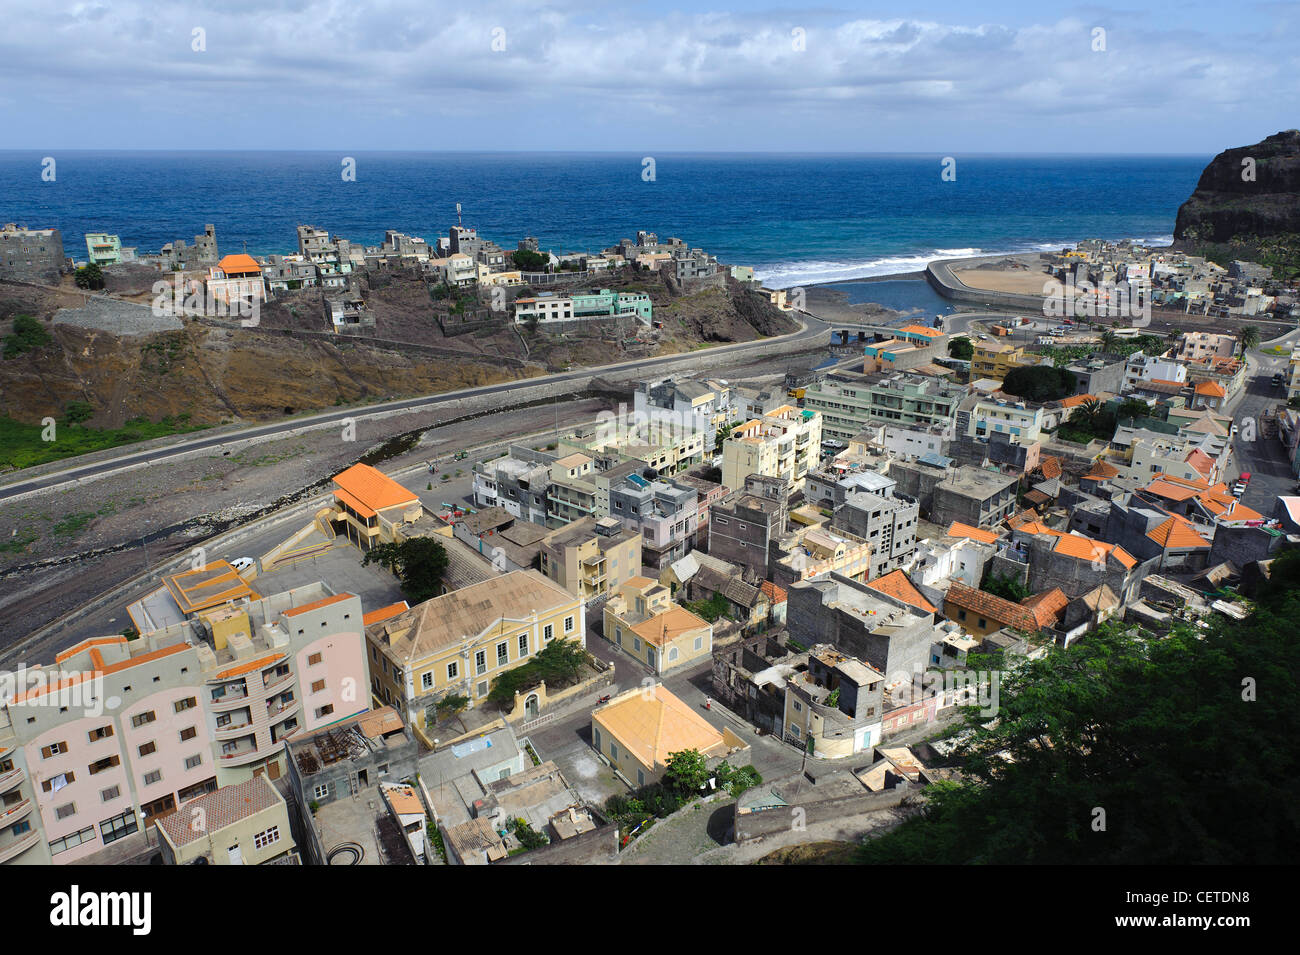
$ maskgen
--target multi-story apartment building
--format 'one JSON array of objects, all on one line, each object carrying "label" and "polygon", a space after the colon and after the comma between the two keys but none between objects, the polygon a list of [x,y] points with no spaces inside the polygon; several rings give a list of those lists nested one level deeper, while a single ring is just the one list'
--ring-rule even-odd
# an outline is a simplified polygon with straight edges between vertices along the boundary
[{"label": "multi-story apartment building", "polygon": [[1147,355],[1140,351],[1129,356],[1126,363],[1122,391],[1129,392],[1141,384],[1156,381],[1181,384],[1187,382],[1187,370],[1184,361],[1160,355]]},{"label": "multi-story apartment building", "polygon": [[870,749],[880,742],[883,724],[885,675],[870,665],[838,652],[830,644],[821,644],[807,652],[805,664],[786,680],[782,737],[807,749],[809,754],[822,759],[846,758]]},{"label": "multi-story apartment building", "polygon": [[1177,357],[1186,360],[1199,360],[1216,357],[1231,358],[1236,357],[1239,346],[1239,340],[1233,335],[1202,332],[1184,332],[1180,338],[1177,350]]},{"label": "multi-story apartment building", "polygon": [[642,537],[642,565],[657,572],[665,565],[683,556],[692,546],[701,517],[696,489],[670,481],[649,479],[633,473],[609,488],[610,516]]},{"label": "multi-story apartment building", "polygon": [[117,264],[122,261],[122,250],[119,236],[105,233],[86,233],[85,238],[90,263],[101,266]]},{"label": "multi-story apartment building", "polygon": [[1004,379],[1011,369],[1022,365],[1036,363],[1036,358],[1027,355],[1022,347],[996,342],[975,342],[971,364],[971,378],[986,378],[1000,381]]},{"label": "multi-story apartment building", "polygon": [[709,551],[711,555],[744,567],[748,578],[760,580],[767,578],[770,552],[775,542],[785,536],[788,526],[788,484],[779,480],[753,475],[746,478],[745,488],[712,507],[709,514]]},{"label": "multi-story apartment building", "polygon": [[833,460],[829,466],[810,472],[807,477],[805,487],[805,501],[810,505],[831,510],[844,503],[850,493],[861,491],[886,495],[891,494],[896,484],[895,480],[867,467],[841,467]]},{"label": "multi-story apartment building", "polygon": [[916,548],[916,532],[919,510],[918,501],[901,495],[873,493],[866,491],[853,491],[848,494],[844,502],[835,507],[831,527],[845,531],[871,544],[871,560],[866,580],[871,580],[906,566],[911,561]]},{"label": "multi-story apartment building", "polygon": [[568,591],[587,600],[617,590],[626,580],[641,574],[642,536],[636,530],[625,527],[615,519],[586,517],[571,524],[545,539],[541,545],[540,564],[542,573]]},{"label": "multi-story apartment building", "polygon": [[209,271],[206,286],[208,300],[228,309],[252,307],[252,303],[260,303],[266,301],[266,289],[261,266],[253,257],[243,253],[226,255]]},{"label": "multi-story apartment building", "polygon": [[[58,654],[53,667],[39,669],[40,681],[0,707],[0,768],[0,784],[23,795],[14,805],[5,801],[6,827],[0,830],[0,861],[78,862],[174,811],[181,802],[263,773],[272,781],[285,773],[284,740],[294,732],[319,728],[366,709],[367,670],[360,599],[318,583],[272,596],[217,604],[135,639],[118,636],[88,639]],[[224,564],[191,573],[225,575]]]},{"label": "multi-story apartment building", "polygon": [[723,445],[722,483],[729,488],[743,488],[745,478],[752,474],[782,478],[789,481],[793,490],[801,490],[808,472],[815,467],[820,458],[821,432],[821,417],[818,411],[785,405],[766,415],[734,428]]},{"label": "multi-story apartment building", "polygon": [[546,494],[546,521],[548,526],[561,527],[575,521],[596,516],[598,511],[595,461],[591,456],[575,451],[554,460],[550,467],[550,479]]},{"label": "multi-story apartment building", "polygon": [[809,385],[805,393],[804,407],[821,413],[823,436],[845,441],[869,427],[881,424],[892,427],[926,430],[951,428],[957,406],[967,393],[964,387],[939,378],[901,372],[889,374],[862,375],[842,374],[829,375],[822,381]]},{"label": "multi-story apartment building", "polygon": [[572,639],[585,647],[585,601],[536,571],[520,569],[429,600],[366,628],[373,697],[396,708],[409,725],[422,729],[440,699],[451,694],[467,697],[472,707],[488,696],[494,678],[530,660],[539,650],[556,639]]},{"label": "multi-story apartment building", "polygon": [[667,378],[639,382],[634,392],[634,411],[638,419],[650,419],[668,412],[672,421],[684,428],[712,432],[734,421],[738,413],[732,406],[731,388],[727,382],[716,379],[700,380]]},{"label": "multi-story apartment building", "polygon": [[547,524],[549,507],[548,500],[554,456],[519,446],[511,446],[505,456],[477,463],[473,468],[472,498],[477,508],[501,507],[517,518],[543,525]]}]

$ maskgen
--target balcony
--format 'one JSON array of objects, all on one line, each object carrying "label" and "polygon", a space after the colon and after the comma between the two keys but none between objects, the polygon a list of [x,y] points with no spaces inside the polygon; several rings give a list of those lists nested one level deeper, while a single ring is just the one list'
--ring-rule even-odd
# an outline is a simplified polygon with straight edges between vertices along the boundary
[{"label": "balcony", "polygon": [[0,829],[13,825],[29,814],[33,807],[33,802],[29,799],[25,799],[0,812]]},{"label": "balcony", "polygon": [[222,766],[240,765],[257,759],[262,755],[256,744],[255,737],[250,735],[228,751],[223,750],[220,756]]},{"label": "balcony", "polygon": [[286,702],[276,703],[272,701],[268,701],[267,706],[267,714],[268,720],[277,721],[283,717],[295,711],[300,707],[301,702],[298,698]]},{"label": "balcony", "polygon": [[240,704],[248,699],[247,684],[242,682],[240,684],[228,686],[222,695],[211,695],[210,704],[214,709],[225,709]]},{"label": "balcony", "polygon": [[6,863],[41,842],[40,833],[35,829],[7,846],[0,846],[0,864]]},{"label": "balcony", "polygon": [[246,731],[252,725],[251,714],[246,712],[242,715],[242,721],[237,723],[233,722],[223,726],[219,725],[214,728],[214,738],[228,740],[234,738],[242,730]]},{"label": "balcony", "polygon": [[287,672],[277,677],[272,670],[269,676],[264,673],[263,678],[264,683],[263,690],[268,693],[278,687],[292,680],[294,675],[291,669]]},{"label": "balcony", "polygon": [[23,782],[26,777],[25,771],[20,767],[19,766],[0,776],[0,794],[7,792]]}]

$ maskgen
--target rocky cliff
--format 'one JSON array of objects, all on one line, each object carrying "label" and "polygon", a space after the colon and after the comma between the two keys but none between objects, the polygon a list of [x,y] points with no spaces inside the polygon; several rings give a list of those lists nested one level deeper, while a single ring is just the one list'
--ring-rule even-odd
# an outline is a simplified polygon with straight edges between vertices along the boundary
[{"label": "rocky cliff", "polygon": [[1194,192],[1178,211],[1175,228],[1175,248],[1203,255],[1223,264],[1232,259],[1249,259],[1273,266],[1277,278],[1288,278],[1300,274],[1300,129],[1278,132],[1253,145],[1228,149],[1216,156],[1204,170]]}]

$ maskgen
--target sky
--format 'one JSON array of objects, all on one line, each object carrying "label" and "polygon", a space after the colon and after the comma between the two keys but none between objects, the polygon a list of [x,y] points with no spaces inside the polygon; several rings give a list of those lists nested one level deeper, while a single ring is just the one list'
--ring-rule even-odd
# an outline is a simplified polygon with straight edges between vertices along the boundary
[{"label": "sky", "polygon": [[214,0],[210,2],[0,0],[0,148],[170,150],[255,149],[372,150],[673,151],[1087,153],[1215,153],[1295,125],[1300,92],[1300,3],[1163,2],[1129,5],[981,2],[764,4],[740,0],[431,2],[427,0]]}]

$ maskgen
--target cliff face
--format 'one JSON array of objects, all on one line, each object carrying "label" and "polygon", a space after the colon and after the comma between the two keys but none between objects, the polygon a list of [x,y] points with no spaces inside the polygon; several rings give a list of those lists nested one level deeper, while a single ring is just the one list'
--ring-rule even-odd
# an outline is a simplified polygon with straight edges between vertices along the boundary
[{"label": "cliff face", "polygon": [[[1217,261],[1234,258],[1252,259],[1272,266],[1280,279],[1300,272],[1300,130],[1287,130],[1273,135],[1254,145],[1228,149],[1216,156],[1205,169],[1192,196],[1179,208],[1175,228],[1175,248],[1207,256]],[[1254,160],[1254,179],[1243,178],[1243,160]]]}]

